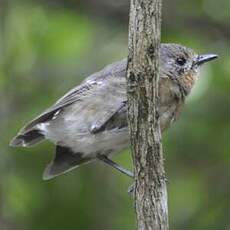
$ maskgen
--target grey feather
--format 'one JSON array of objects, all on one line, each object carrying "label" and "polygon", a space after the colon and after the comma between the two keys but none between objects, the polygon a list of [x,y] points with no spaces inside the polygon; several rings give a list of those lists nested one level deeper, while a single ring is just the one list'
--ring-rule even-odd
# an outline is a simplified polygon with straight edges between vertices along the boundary
[{"label": "grey feather", "polygon": [[[129,136],[127,120],[126,73],[127,58],[106,67],[100,71],[91,75],[78,86],[71,90],[43,113],[23,127],[11,143],[13,146],[29,146],[39,142],[46,138],[58,145],[54,161],[47,167],[44,173],[44,179],[49,179],[73,169],[79,165],[90,161],[97,158],[97,152],[109,156],[129,146]],[[177,119],[183,105],[185,97],[189,94],[194,84],[197,77],[198,68],[200,65],[196,64],[199,56],[190,49],[176,44],[162,44],[160,50],[160,67],[159,90],[159,108],[160,124],[162,132],[169,127],[171,123]],[[202,62],[213,59],[214,55],[210,56],[202,56]],[[183,65],[177,62],[178,58],[186,61]]]},{"label": "grey feather", "polygon": [[[97,96],[101,97],[105,99],[104,107],[107,107],[107,109],[101,111],[101,113],[95,114],[95,121],[90,128],[93,132],[99,129],[121,106],[120,100],[125,100],[126,96],[125,92],[121,90],[117,90],[117,86],[125,84],[124,78],[125,74],[126,61],[125,59],[121,61],[113,64],[94,74],[90,76],[80,85],[76,87],[71,90],[53,105],[40,115],[27,124],[21,129],[16,137],[11,141],[10,146],[23,146],[23,136],[27,135],[32,129],[37,129],[37,125],[51,121],[54,117],[57,112],[61,113],[64,109],[74,103],[77,107],[78,103],[79,105],[86,104],[92,101],[93,96],[97,97]],[[99,108],[100,105],[95,103],[94,108]],[[107,95],[108,90],[113,94]],[[120,78],[118,81],[113,78],[114,77]],[[113,103],[110,103],[112,99]]]},{"label": "grey feather", "polygon": [[20,134],[16,136],[16,137],[11,140],[10,145],[11,146],[15,146],[13,147],[19,146],[28,147],[36,144],[41,142],[45,138],[43,134],[41,134],[39,130],[33,129],[35,130],[31,129],[33,130],[28,131],[23,134]]},{"label": "grey feather", "polygon": [[93,159],[83,157],[83,154],[81,153],[75,153],[70,149],[66,147],[58,146],[56,146],[56,152],[54,160],[47,166],[43,174],[43,178],[44,180],[48,180],[53,178],[59,175],[63,174],[72,170],[82,164],[90,162]]}]

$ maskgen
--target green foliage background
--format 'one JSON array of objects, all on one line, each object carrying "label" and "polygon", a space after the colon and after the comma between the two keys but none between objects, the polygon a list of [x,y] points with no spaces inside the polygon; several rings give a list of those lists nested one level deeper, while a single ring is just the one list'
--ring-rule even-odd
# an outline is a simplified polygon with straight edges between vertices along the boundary
[{"label": "green foliage background", "polygon": [[[0,0],[0,7],[0,160],[0,230],[56,230],[60,229],[77,230],[102,230],[135,229],[135,218],[133,210],[133,202],[126,192],[131,180],[98,162],[85,166],[54,180],[46,182],[42,181],[41,175],[45,165],[53,158],[54,146],[48,141],[29,149],[8,147],[9,140],[14,136],[22,125],[35,116],[87,76],[108,64],[127,55],[128,8],[129,2],[122,0],[51,0]],[[163,10],[162,41],[180,43],[191,47],[200,52],[219,53],[220,59],[204,67],[201,72],[201,77],[188,101],[180,120],[168,131],[164,134],[164,148],[168,181],[170,220],[171,229],[181,230],[230,229],[229,217],[230,201],[230,175],[229,171],[230,159],[230,99],[229,95],[230,85],[230,29],[229,25],[230,15],[230,2],[226,0],[199,0],[193,1],[173,0],[165,0]],[[115,158],[126,167],[131,167],[129,149]]]}]

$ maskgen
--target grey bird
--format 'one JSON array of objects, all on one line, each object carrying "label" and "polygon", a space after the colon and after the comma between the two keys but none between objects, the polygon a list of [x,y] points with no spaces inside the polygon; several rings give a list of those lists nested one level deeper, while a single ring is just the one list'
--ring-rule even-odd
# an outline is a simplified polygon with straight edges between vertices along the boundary
[{"label": "grey bird", "polygon": [[[71,90],[43,113],[30,122],[20,130],[17,136],[11,141],[10,145],[26,147],[36,144],[46,139],[51,140],[56,146],[56,153],[54,159],[46,168],[43,175],[43,179],[47,180],[69,171],[83,164],[91,162],[95,160],[100,160],[126,174],[132,177],[132,173],[123,168],[112,160],[111,156],[116,153],[129,146],[129,137],[127,119],[126,75],[127,58],[106,67],[100,71],[91,75],[87,78],[79,85]],[[160,124],[162,133],[171,123],[177,119],[184,104],[186,98],[189,94],[198,76],[198,69],[204,63],[217,58],[215,54],[198,55],[192,49],[176,44],[162,44],[160,48],[160,53],[159,106]]]}]

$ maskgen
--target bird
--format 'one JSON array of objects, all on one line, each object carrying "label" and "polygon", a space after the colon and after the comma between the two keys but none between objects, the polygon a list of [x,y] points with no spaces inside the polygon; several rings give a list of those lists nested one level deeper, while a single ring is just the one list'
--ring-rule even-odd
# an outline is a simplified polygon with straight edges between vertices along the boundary
[{"label": "bird", "polygon": [[[34,119],[25,125],[11,141],[9,146],[18,147],[29,147],[39,143],[47,139],[54,143],[56,147],[56,152],[54,158],[46,167],[43,174],[43,179],[48,180],[72,170],[84,164],[97,160],[101,161],[127,175],[133,177],[131,172],[112,160],[113,155],[128,147],[130,143],[127,116],[127,89],[126,76],[127,58],[107,66],[100,71],[93,74],[88,77],[80,84],[72,89],[46,110]],[[201,65],[218,57],[216,54],[208,54],[200,55],[191,49],[180,44],[168,43],[161,43],[159,51],[159,80],[158,84],[159,90],[159,101],[158,106],[161,132],[164,132],[173,122],[177,120],[185,103],[185,100],[190,93],[199,75],[198,71]]]}]

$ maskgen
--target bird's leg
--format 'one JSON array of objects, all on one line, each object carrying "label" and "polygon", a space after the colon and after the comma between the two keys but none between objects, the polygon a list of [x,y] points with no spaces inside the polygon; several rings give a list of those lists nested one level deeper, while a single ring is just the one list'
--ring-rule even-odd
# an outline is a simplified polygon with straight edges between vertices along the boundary
[{"label": "bird's leg", "polygon": [[97,158],[101,161],[111,166],[115,169],[128,176],[132,178],[134,177],[133,173],[126,169],[121,166],[107,157],[108,156],[102,155],[98,155]]},{"label": "bird's leg", "polygon": [[134,183],[129,186],[127,191],[130,196],[133,196],[134,194]]}]

